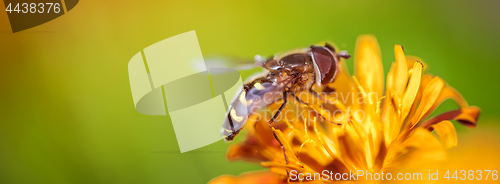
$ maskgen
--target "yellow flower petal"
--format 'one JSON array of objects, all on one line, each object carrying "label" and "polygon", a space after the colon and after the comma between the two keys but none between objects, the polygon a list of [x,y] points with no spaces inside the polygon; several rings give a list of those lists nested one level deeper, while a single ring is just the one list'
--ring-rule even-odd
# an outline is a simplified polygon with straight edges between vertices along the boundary
[{"label": "yellow flower petal", "polygon": [[447,148],[451,148],[456,146],[457,144],[457,136],[455,128],[452,122],[446,120],[439,123],[432,125],[430,128],[434,130],[437,134],[440,139],[445,146]]},{"label": "yellow flower petal", "polygon": [[412,74],[409,80],[409,83],[403,98],[402,105],[402,110],[401,114],[400,121],[403,122],[408,114],[413,104],[421,82],[421,76],[423,67],[422,63],[418,62],[415,62],[412,70]]},{"label": "yellow flower petal", "polygon": [[429,84],[423,93],[421,104],[425,104],[419,106],[412,120],[409,120],[410,130],[418,124],[419,122],[427,117],[444,101],[451,98],[457,102],[461,109],[456,110],[447,112],[430,119],[417,126],[426,127],[444,120],[449,120],[454,119],[465,125],[469,127],[475,127],[478,118],[480,113],[480,109],[476,107],[469,107],[468,104],[462,96],[456,90],[449,86],[445,86],[444,82],[440,77],[436,77],[429,82]]},{"label": "yellow flower petal", "polygon": [[[435,77],[429,74],[426,74],[421,77],[421,79],[420,86],[414,101],[415,101],[415,103],[411,108],[409,112],[407,117],[413,117],[415,114],[420,102],[421,102],[424,91],[428,85],[429,85],[430,81]],[[425,64],[423,69],[424,70],[425,68]],[[411,121],[411,118],[410,119]]]},{"label": "yellow flower petal", "polygon": [[408,77],[407,63],[405,54],[401,45],[395,45],[394,49],[396,62],[396,66],[394,76],[394,84],[393,82],[395,93],[395,99],[398,106],[399,106],[400,101],[404,91],[406,89]]},{"label": "yellow flower petal", "polygon": [[474,128],[476,125],[478,118],[480,114],[480,110],[478,107],[474,106],[470,106],[465,108],[449,111],[436,116],[418,125],[418,127],[422,127],[425,128],[445,120],[455,120],[464,125],[470,128]]},{"label": "yellow flower petal", "polygon": [[250,161],[256,161],[258,162],[271,160],[274,156],[275,152],[268,149],[259,149],[261,146],[253,137],[249,137],[245,142],[244,144],[234,144],[230,146],[226,155],[227,160],[237,160],[242,159]]},{"label": "yellow flower petal", "polygon": [[391,161],[392,162],[389,168],[413,167],[420,166],[432,163],[437,161],[444,160],[446,156],[445,150],[442,145],[436,137],[430,132],[426,129],[422,128],[416,128],[409,136],[405,141],[400,144],[392,146],[389,152],[393,152],[392,157],[385,162]]},{"label": "yellow flower petal", "polygon": [[338,137],[339,143],[339,147],[341,151],[341,158],[349,165],[353,167],[350,169],[355,169],[366,168],[367,164],[366,161],[365,142],[361,135],[363,131],[361,127],[357,126],[356,123],[350,123],[344,126],[344,133]]},{"label": "yellow flower petal", "polygon": [[414,65],[415,62],[419,62],[423,64],[423,71],[425,71],[427,65],[425,63],[421,58],[414,56],[406,56],[406,58],[408,70],[411,70]]},{"label": "yellow flower petal", "polygon": [[282,184],[286,183],[286,181],[282,179],[276,174],[271,172],[265,171],[260,171],[258,172],[252,172],[246,173],[236,177],[234,176],[226,175],[220,176],[210,181],[209,184],[253,184],[257,183],[262,184]]},{"label": "yellow flower petal", "polygon": [[355,53],[354,58],[354,74],[359,81],[359,82],[365,89],[369,93],[374,92],[378,94],[378,98],[382,97],[384,85],[384,75],[380,51],[377,40],[374,36],[368,35],[361,35],[357,40]]},{"label": "yellow flower petal", "polygon": [[444,88],[445,84],[443,80],[439,77],[434,77],[425,88],[423,92],[421,101],[414,115],[407,125],[408,128],[405,130],[409,130],[411,129],[424,117],[426,113],[430,111],[438,99],[442,89]]},{"label": "yellow flower petal", "polygon": [[[294,160],[297,161],[298,159],[294,153],[292,148],[287,140],[281,131],[276,129],[272,128],[274,132],[275,132],[277,137],[282,143],[285,150],[286,156],[288,157],[289,161],[289,163],[296,164],[296,165],[300,165],[300,163],[296,163],[290,162]],[[283,160],[284,162],[284,157]]]}]

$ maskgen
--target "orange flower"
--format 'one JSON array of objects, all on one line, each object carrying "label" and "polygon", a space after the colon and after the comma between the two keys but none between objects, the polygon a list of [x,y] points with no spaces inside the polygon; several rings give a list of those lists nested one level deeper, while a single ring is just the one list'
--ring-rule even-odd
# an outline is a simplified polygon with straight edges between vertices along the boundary
[{"label": "orange flower", "polygon": [[[469,106],[462,96],[439,77],[424,73],[424,64],[415,57],[405,56],[403,49],[399,44],[394,47],[396,59],[387,75],[384,94],[384,75],[378,43],[373,36],[359,36],[354,57],[354,76],[348,73],[344,61],[340,62],[341,68],[335,82],[323,88],[315,87],[314,90],[322,92],[320,96],[312,95],[309,91],[298,94],[300,99],[310,104],[290,103],[273,125],[274,129],[270,130],[267,124],[274,111],[282,104],[278,102],[270,106],[267,111],[261,111],[250,117],[246,125],[247,137],[243,142],[231,145],[227,154],[229,160],[244,160],[258,162],[264,167],[268,167],[278,180],[274,183],[298,182],[287,177],[287,171],[306,174],[320,173],[325,170],[337,173],[346,173],[357,170],[364,170],[371,172],[390,171],[396,169],[413,167],[446,159],[445,149],[457,146],[457,136],[453,123],[449,120],[454,120],[468,127],[475,127],[481,109],[474,106]],[[215,179],[210,183],[240,183],[253,177],[274,177],[267,174],[260,173],[235,177],[223,176]],[[429,118],[430,114],[445,100],[450,98],[457,102],[460,108]],[[279,144],[273,136],[271,131],[275,132],[282,143],[288,160],[287,165]],[[306,181],[313,183],[329,182],[328,181]],[[288,102],[295,102],[292,97]],[[432,132],[436,132],[436,137]]]}]

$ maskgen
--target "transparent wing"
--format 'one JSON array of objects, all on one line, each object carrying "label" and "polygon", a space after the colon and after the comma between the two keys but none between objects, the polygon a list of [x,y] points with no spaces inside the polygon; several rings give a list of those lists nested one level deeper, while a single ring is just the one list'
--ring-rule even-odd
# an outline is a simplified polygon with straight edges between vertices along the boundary
[{"label": "transparent wing", "polygon": [[[200,60],[201,61],[196,61],[194,65],[193,65],[197,71],[200,71],[205,69],[218,68],[228,68],[240,71],[253,70],[259,68],[265,60],[260,56],[257,55],[254,59],[248,59],[235,57],[221,56],[212,56],[204,57],[204,61]],[[210,73],[215,73],[220,71],[210,71]]]}]

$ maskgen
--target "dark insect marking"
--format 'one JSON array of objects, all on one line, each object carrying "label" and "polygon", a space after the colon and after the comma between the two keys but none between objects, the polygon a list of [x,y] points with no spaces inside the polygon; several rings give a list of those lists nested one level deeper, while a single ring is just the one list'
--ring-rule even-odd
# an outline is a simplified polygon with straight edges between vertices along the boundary
[{"label": "dark insect marking", "polygon": [[231,115],[229,114],[231,113],[227,113],[227,117],[229,121],[229,125],[230,125],[232,133],[233,132],[235,132],[234,126]]},{"label": "dark insect marking", "polygon": [[253,88],[254,88],[255,84],[258,83],[268,83],[272,82],[271,80],[264,78],[259,78],[255,80],[253,80],[253,81],[249,83],[244,85],[244,87],[243,87],[246,93]]},{"label": "dark insect marking", "polygon": [[225,138],[226,141],[231,141],[235,139],[233,138],[237,137],[235,136],[239,134],[240,130],[233,132],[228,136],[226,137]]}]

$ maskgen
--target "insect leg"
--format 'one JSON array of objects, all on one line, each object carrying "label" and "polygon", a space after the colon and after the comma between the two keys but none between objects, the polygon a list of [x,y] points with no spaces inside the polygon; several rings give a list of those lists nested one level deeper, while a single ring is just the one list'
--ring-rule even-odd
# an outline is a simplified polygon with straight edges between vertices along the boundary
[{"label": "insect leg", "polygon": [[288,93],[286,92],[283,93],[284,100],[283,104],[280,107],[276,113],[269,122],[269,124],[270,126],[281,112],[282,110],[286,105],[288,100],[287,101],[287,97]]},{"label": "insect leg", "polygon": [[[272,132],[274,137],[278,142],[280,145],[284,155],[286,165],[287,163],[288,165],[288,161],[283,144],[282,143],[279,139],[275,132],[274,131],[271,124],[272,124],[277,117],[281,112],[286,105],[288,100],[287,99],[288,93],[285,91],[283,94],[284,100],[283,104],[280,107],[276,113],[271,119],[268,123],[269,126]],[[287,178],[289,178],[289,173],[287,169]]]},{"label": "insect leg", "polygon": [[[292,93],[293,97],[300,103],[307,106],[312,109],[314,110],[313,106],[312,108],[309,103],[303,101],[297,97],[295,93]],[[315,110],[319,116],[321,116],[324,120],[329,121],[329,122],[337,125],[341,125],[341,124],[333,122],[327,119],[321,114]]]},{"label": "insect leg", "polygon": [[322,100],[323,100],[323,99],[320,94],[319,94],[311,88],[310,87],[309,92],[310,92],[318,98]]}]

